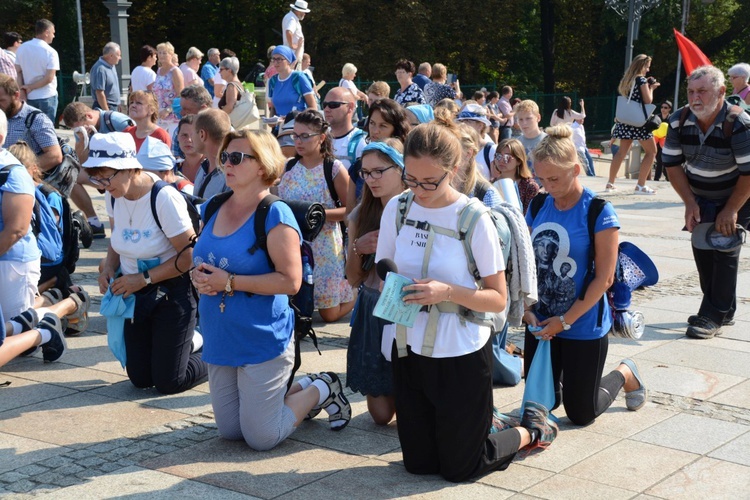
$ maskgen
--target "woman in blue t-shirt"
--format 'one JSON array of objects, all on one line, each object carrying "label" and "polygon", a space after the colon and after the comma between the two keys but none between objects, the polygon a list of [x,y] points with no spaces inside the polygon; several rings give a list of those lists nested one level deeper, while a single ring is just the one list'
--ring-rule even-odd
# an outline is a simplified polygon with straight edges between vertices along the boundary
[{"label": "woman in blue t-shirt", "polygon": [[[533,336],[527,327],[525,339],[525,367],[528,374],[538,343],[537,337],[551,341],[552,366],[556,393],[556,407],[563,402],[568,418],[577,425],[587,425],[611,405],[620,389],[625,388],[627,409],[636,411],[646,403],[646,390],[635,363],[629,359],[623,360],[617,368],[602,378],[608,347],[607,334],[611,328],[611,316],[608,302],[602,298],[612,282],[617,258],[619,221],[613,208],[608,202],[596,221],[595,230],[594,275],[581,298],[590,258],[590,244],[587,215],[595,194],[579,182],[581,168],[569,126],[561,125],[546,129],[547,135],[532,152],[537,177],[549,195],[537,213],[527,212],[526,219],[530,229],[537,267],[539,302],[524,313],[524,320],[530,327],[541,326],[542,330]],[[604,309],[599,322],[599,307]],[[560,390],[563,375],[565,383]]]},{"label": "woman in blue t-shirt", "polygon": [[317,103],[311,81],[308,76],[301,72],[293,70],[293,65],[297,61],[293,51],[288,47],[280,45],[273,50],[271,60],[273,67],[277,70],[277,74],[270,78],[267,88],[269,109],[271,110],[271,115],[285,116],[293,110],[302,111],[306,109],[318,109]]},{"label": "woman in blue t-shirt", "polygon": [[254,450],[269,450],[289,436],[308,414],[324,409],[332,416],[331,425],[335,431],[345,427],[351,416],[351,407],[342,392],[342,385],[335,373],[330,372],[304,377],[287,391],[287,383],[292,373],[295,351],[293,335],[294,317],[288,298],[300,288],[302,277],[299,228],[290,208],[281,202],[270,204],[265,223],[268,257],[264,251],[247,251],[255,245],[254,221],[257,207],[283,172],[285,160],[273,134],[242,129],[228,133],[223,142],[220,158],[231,194],[205,224],[193,253],[195,268],[192,272],[193,283],[202,296],[199,305],[201,331],[204,338],[203,358],[208,364],[210,395],[219,433],[224,439],[243,440]]}]

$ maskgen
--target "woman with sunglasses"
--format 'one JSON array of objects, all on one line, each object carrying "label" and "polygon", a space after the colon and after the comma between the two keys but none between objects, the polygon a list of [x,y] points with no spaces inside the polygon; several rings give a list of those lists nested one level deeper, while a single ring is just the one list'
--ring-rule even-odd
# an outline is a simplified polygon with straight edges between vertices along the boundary
[{"label": "woman with sunglasses", "polygon": [[290,208],[285,203],[274,203],[268,209],[266,224],[268,255],[264,252],[249,253],[256,209],[283,171],[284,160],[275,137],[269,133],[243,129],[227,133],[221,147],[220,160],[231,195],[206,223],[193,255],[196,266],[192,273],[193,282],[201,295],[200,306],[201,329],[204,336],[204,359],[208,362],[210,394],[219,433],[226,440],[243,440],[252,448],[259,451],[273,448],[288,437],[310,412],[323,408],[350,416],[350,407],[342,395],[341,383],[333,372],[303,378],[286,391],[294,360],[294,315],[287,298],[299,289],[302,278],[300,248],[301,234]]},{"label": "woman with sunglasses", "polygon": [[154,94],[146,91],[135,91],[128,96],[129,108],[129,117],[135,122],[134,126],[127,127],[122,131],[130,134],[133,138],[135,142],[137,151],[139,150],[146,138],[150,136],[163,142],[170,147],[172,143],[170,134],[164,129],[157,125],[158,117],[158,103]]},{"label": "woman with sunglasses", "polygon": [[195,234],[185,200],[177,190],[171,187],[162,188],[156,196],[155,205],[158,223],[152,211],[152,187],[158,178],[155,174],[144,172],[136,157],[135,142],[130,134],[114,132],[106,134],[94,134],[90,139],[88,160],[83,164],[93,185],[106,190],[105,203],[111,227],[111,240],[98,280],[100,292],[127,297],[136,296],[133,320],[124,320],[123,335],[127,357],[126,368],[128,376],[134,386],[140,388],[155,387],[158,392],[165,394],[181,393],[200,383],[208,373],[200,353],[192,353],[197,307],[188,273],[192,260],[191,242]]},{"label": "woman with sunglasses", "polygon": [[[667,170],[663,165],[662,156],[662,149],[665,143],[666,137],[658,137],[654,135],[657,147],[655,171],[654,176],[654,181],[660,181],[663,173],[666,181],[669,181]],[[670,114],[672,113],[672,102],[666,99],[660,106],[660,112],[659,116],[663,124],[664,123],[668,123]]]},{"label": "woman with sunglasses", "polygon": [[492,170],[491,174],[494,180],[503,179],[511,179],[516,183],[522,207],[522,212],[525,214],[532,199],[538,194],[540,189],[533,176],[528,166],[524,145],[518,139],[506,139],[501,141],[497,148],[497,152],[492,163]]},{"label": "woman with sunglasses", "polygon": [[310,80],[303,72],[293,70],[293,64],[297,61],[294,52],[288,47],[281,45],[273,49],[271,60],[273,66],[278,73],[269,79],[267,87],[268,103],[271,115],[280,116],[285,116],[293,110],[302,111],[306,109],[318,109],[313,88]]},{"label": "woman with sunglasses", "polygon": [[288,200],[297,200],[322,203],[326,209],[326,222],[322,231],[311,244],[314,258],[315,305],[324,321],[329,322],[337,321],[351,311],[354,305],[354,298],[352,290],[345,277],[345,250],[339,222],[345,219],[345,206],[336,207],[327,185],[324,172],[324,163],[332,161],[332,175],[334,187],[340,200],[345,200],[349,182],[349,175],[341,163],[334,157],[328,124],[317,110],[305,110],[295,118],[293,138],[295,142],[296,155],[290,162],[278,185],[278,193],[281,198]]},{"label": "woman with sunglasses", "polygon": [[[412,328],[406,328],[405,340],[394,325],[386,325],[383,332],[382,354],[392,361],[399,437],[406,471],[416,474],[439,474],[449,481],[459,482],[508,467],[519,449],[541,439],[547,444],[556,436],[556,429],[547,424],[546,409],[528,404],[519,426],[507,428],[493,427],[492,344],[490,328],[467,321],[452,312],[439,313],[436,330],[430,330],[430,312],[419,312]],[[470,245],[484,286],[478,287],[469,268],[462,241],[441,235],[432,237],[434,228],[456,228],[460,212],[470,200],[451,186],[459,172],[462,150],[458,138],[443,126],[431,123],[418,126],[409,134],[405,147],[404,183],[413,191],[414,198],[404,217],[409,220],[397,230],[400,201],[392,198],[383,211],[375,261],[393,259],[401,275],[414,279],[416,283],[404,287],[404,302],[420,306],[456,305],[478,312],[500,312],[504,310],[507,296],[502,253],[495,228],[488,214],[479,217]],[[430,353],[424,337],[434,332],[434,347]]]},{"label": "woman with sunglasses", "polygon": [[357,303],[354,310],[347,354],[347,387],[366,396],[368,411],[376,425],[387,425],[395,416],[395,406],[393,395],[391,363],[380,355],[383,328],[386,321],[372,315],[380,294],[381,281],[374,266],[374,260],[383,209],[389,200],[403,192],[405,185],[401,179],[403,170],[403,146],[400,140],[390,137],[381,142],[370,143],[363,149],[362,164],[359,175],[365,182],[361,202],[349,215],[349,241],[346,266],[346,276],[351,285],[358,288]]},{"label": "woman with sunglasses", "polygon": [[[388,138],[398,138],[403,144],[410,128],[404,108],[394,101],[388,98],[382,98],[370,103],[366,130],[367,135],[366,142],[370,143],[383,141]],[[350,182],[347,194],[347,211],[350,212],[358,203],[362,195],[362,190],[365,184],[359,173],[361,166],[361,161],[356,161],[349,169]]]}]

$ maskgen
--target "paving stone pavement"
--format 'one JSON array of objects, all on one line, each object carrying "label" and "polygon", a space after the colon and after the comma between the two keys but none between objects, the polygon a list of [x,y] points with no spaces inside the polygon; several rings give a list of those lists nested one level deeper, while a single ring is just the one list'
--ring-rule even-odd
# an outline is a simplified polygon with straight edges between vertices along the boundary
[{"label": "paving stone pavement", "polygon": [[[559,409],[562,430],[550,449],[472,482],[456,485],[434,476],[412,476],[403,470],[395,422],[382,428],[371,423],[363,396],[349,393],[354,417],[348,429],[333,434],[322,417],[302,424],[288,440],[271,452],[254,452],[242,443],[223,441],[217,435],[206,382],[183,394],[163,396],[152,390],[135,389],[107,348],[105,321],[97,314],[100,296],[96,287],[96,265],[106,252],[106,240],[96,241],[91,249],[83,250],[76,279],[94,298],[89,330],[79,337],[69,338],[69,351],[60,363],[45,365],[39,356],[19,359],[0,369],[0,399],[0,498],[50,497],[55,498],[319,498],[393,498],[411,496],[435,498],[750,498],[750,280],[750,261],[743,259],[739,270],[737,325],[724,328],[723,336],[699,342],[685,337],[686,317],[696,311],[701,298],[687,233],[681,232],[683,212],[681,202],[667,183],[652,183],[660,192],[655,196],[632,195],[633,181],[622,181],[617,195],[606,195],[617,209],[622,224],[621,239],[631,240],[649,253],[661,271],[660,284],[634,295],[634,306],[646,314],[647,332],[638,342],[612,338],[606,368],[613,368],[624,357],[635,358],[650,389],[650,401],[640,412],[627,412],[622,396],[589,427],[574,428]],[[332,370],[345,377],[348,319],[332,324],[317,323],[322,356],[305,344],[301,372]],[[506,412],[520,406],[523,387],[495,387],[495,405]],[[583,178],[584,184],[598,191],[604,187],[605,178]],[[522,330],[510,331],[512,342],[523,345]],[[102,197],[93,192],[97,211],[104,213]]]}]

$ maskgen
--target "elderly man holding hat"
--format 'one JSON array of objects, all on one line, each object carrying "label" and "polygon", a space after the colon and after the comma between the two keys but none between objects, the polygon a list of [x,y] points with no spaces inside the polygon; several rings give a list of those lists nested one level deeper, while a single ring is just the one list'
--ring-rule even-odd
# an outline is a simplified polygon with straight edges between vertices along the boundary
[{"label": "elderly man holding hat", "polygon": [[293,110],[300,111],[307,109],[318,109],[311,80],[303,72],[293,70],[293,66],[297,59],[292,49],[286,46],[278,46],[272,51],[271,62],[278,73],[268,81],[267,90],[268,102],[272,115],[285,116]]},{"label": "elderly man holding hat", "polygon": [[207,374],[207,367],[200,354],[192,351],[197,306],[188,272],[192,262],[191,240],[195,234],[186,203],[181,194],[171,186],[153,190],[157,175],[144,171],[137,157],[134,139],[130,134],[115,132],[107,134],[94,134],[89,141],[90,158],[83,164],[93,185],[106,190],[105,203],[111,226],[111,240],[98,282],[101,294],[108,293],[125,298],[135,296],[134,315],[132,321],[125,321],[122,332],[126,353],[126,368],[129,379],[138,388],[154,387],[162,394],[180,393],[203,381]]},{"label": "elderly man holding hat", "polygon": [[304,53],[304,38],[301,26],[301,22],[304,18],[306,14],[310,12],[308,8],[308,2],[303,0],[296,0],[294,4],[290,4],[290,10],[285,16],[282,21],[283,45],[292,49],[297,61],[297,64],[301,64],[302,57]]}]

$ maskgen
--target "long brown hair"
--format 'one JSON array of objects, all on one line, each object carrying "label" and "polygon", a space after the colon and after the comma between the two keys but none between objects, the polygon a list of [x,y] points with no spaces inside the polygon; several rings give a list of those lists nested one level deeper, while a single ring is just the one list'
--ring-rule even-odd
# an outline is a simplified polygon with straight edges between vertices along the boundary
[{"label": "long brown hair", "polygon": [[638,54],[633,60],[620,81],[618,88],[618,93],[625,97],[629,97],[629,94],[635,80],[636,76],[642,75],[644,68],[650,64],[652,59],[650,56],[643,54]]},{"label": "long brown hair", "polygon": [[[320,148],[320,153],[324,160],[327,159],[334,159],[335,157],[333,150],[332,141],[330,133],[330,126],[321,113],[315,110],[308,109],[295,116],[295,124],[299,123],[308,126],[317,133],[321,134],[325,134],[325,140],[322,141]],[[297,153],[295,156],[298,160],[302,157]]]},{"label": "long brown hair", "polygon": [[[361,237],[369,232],[377,230],[380,228],[381,217],[383,212],[383,204],[380,199],[375,197],[365,181],[363,188],[362,197],[357,209],[356,226],[356,230],[353,236],[355,239]],[[363,152],[363,158],[368,155],[377,155],[378,159],[389,166],[393,165],[397,169],[402,172],[401,168],[393,162],[393,160],[384,153],[376,150]],[[393,138],[387,138],[383,142],[400,152],[403,152],[403,145],[399,139]],[[402,188],[406,189],[405,185],[402,180]]]}]

